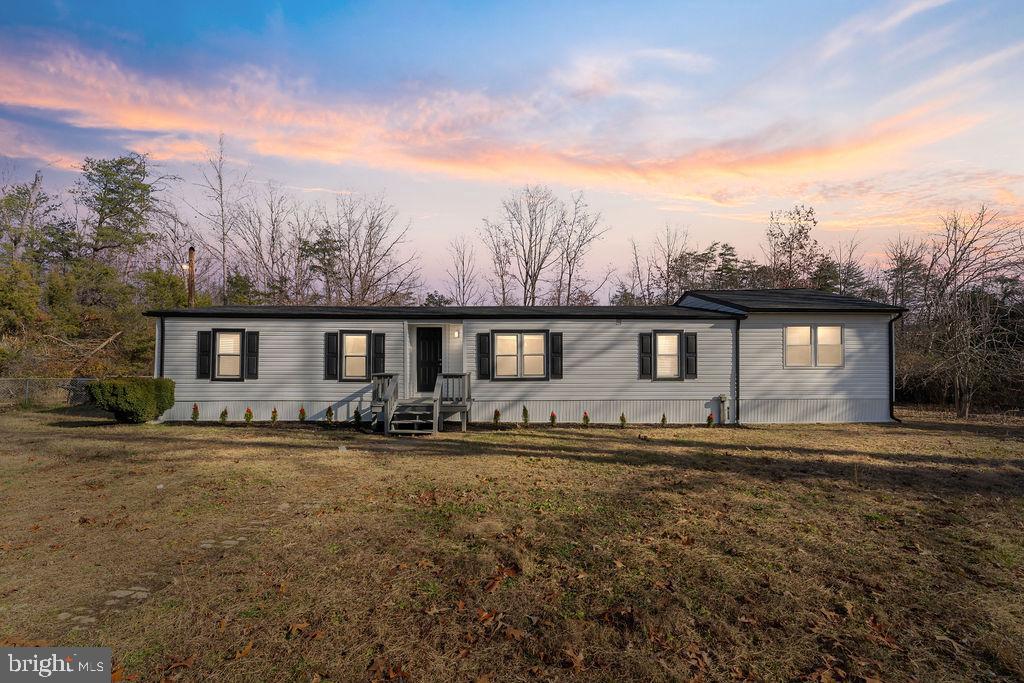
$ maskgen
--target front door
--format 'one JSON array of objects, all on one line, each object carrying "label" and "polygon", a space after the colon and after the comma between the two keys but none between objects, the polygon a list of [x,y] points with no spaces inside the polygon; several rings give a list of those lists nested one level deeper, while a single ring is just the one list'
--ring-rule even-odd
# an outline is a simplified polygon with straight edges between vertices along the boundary
[{"label": "front door", "polygon": [[434,389],[437,378],[442,370],[442,329],[438,327],[418,327],[416,332],[417,346],[417,391],[431,393]]}]

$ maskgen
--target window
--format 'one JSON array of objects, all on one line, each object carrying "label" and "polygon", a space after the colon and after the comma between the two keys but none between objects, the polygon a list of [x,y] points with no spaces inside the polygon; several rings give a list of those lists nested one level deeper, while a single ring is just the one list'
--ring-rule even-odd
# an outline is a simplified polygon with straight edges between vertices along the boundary
[{"label": "window", "polygon": [[842,326],[817,326],[816,331],[816,365],[820,367],[841,367],[843,363]]},{"label": "window", "polygon": [[494,337],[494,377],[498,379],[527,378],[542,379],[547,377],[546,333],[542,332],[495,332]]},{"label": "window", "polygon": [[799,327],[787,327],[785,331],[785,365],[789,367],[810,367],[812,363],[811,342],[811,326],[801,326]]},{"label": "window", "polygon": [[369,380],[368,367],[368,353],[369,349],[368,334],[364,332],[358,333],[342,333],[342,380]]},{"label": "window", "polygon": [[790,367],[841,367],[844,362],[843,337],[843,327],[838,325],[828,326],[791,326],[785,328],[785,366]]},{"label": "window", "polygon": [[219,379],[242,379],[242,360],[241,356],[242,344],[242,331],[217,331],[215,343],[216,353],[216,367],[215,376]]},{"label": "window", "polygon": [[655,348],[656,352],[656,378],[663,379],[678,379],[680,375],[680,334],[676,332],[670,333],[659,333],[656,336]]}]

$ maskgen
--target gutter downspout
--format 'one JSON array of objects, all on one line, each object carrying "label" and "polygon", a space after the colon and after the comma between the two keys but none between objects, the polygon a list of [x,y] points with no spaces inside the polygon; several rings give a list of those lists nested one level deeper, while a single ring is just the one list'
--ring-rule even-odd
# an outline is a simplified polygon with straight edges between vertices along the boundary
[{"label": "gutter downspout", "polygon": [[735,323],[734,362],[734,366],[736,375],[735,384],[735,424],[740,425],[740,330],[741,318],[736,318]]},{"label": "gutter downspout", "polygon": [[889,359],[889,414],[891,420],[898,423],[903,422],[894,414],[895,396],[895,355],[894,332],[894,325],[897,320],[902,317],[903,313],[902,311],[890,319],[888,327]]}]

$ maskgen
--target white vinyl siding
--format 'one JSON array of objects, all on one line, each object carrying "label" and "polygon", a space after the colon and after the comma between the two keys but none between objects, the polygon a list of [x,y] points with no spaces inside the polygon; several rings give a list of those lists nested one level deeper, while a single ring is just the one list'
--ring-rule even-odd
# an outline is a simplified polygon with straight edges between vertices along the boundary
[{"label": "white vinyl siding", "polygon": [[[752,313],[740,323],[740,422],[884,421],[889,419],[889,377],[888,314],[792,313],[782,314]],[[833,366],[813,365],[795,370],[787,357],[787,331],[797,327],[827,329],[824,335],[826,363],[833,361],[835,333],[830,329],[841,328],[840,364]]]},{"label": "white vinyl siding", "polygon": [[[167,420],[189,420],[193,401],[201,405],[201,420],[216,420],[222,408],[229,408],[229,420],[241,420],[246,407],[251,407],[257,420],[268,420],[271,410],[276,406],[281,420],[296,420],[299,407],[305,407],[309,420],[322,419],[324,410],[330,405],[338,419],[349,419],[356,408],[364,412],[368,409],[371,397],[370,383],[348,382],[324,379],[324,336],[325,332],[368,331],[385,334],[385,371],[396,375],[400,383],[400,396],[405,396],[404,328],[402,320],[294,319],[246,318],[229,320],[213,318],[166,318],[164,324],[164,376],[175,381],[175,406],[162,417]],[[219,382],[196,378],[197,332],[230,326],[260,333],[259,378],[238,382]]]}]

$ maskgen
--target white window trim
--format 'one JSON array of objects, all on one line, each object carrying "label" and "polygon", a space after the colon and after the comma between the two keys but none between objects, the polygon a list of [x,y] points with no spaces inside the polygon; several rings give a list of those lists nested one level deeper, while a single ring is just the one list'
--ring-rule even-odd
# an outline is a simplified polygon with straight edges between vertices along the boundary
[{"label": "white window trim", "polygon": [[[365,331],[355,331],[347,332],[343,330],[340,331],[339,346],[339,380],[352,382],[361,381],[369,381],[370,375],[370,352],[372,341],[372,335]],[[364,337],[365,341],[365,350],[364,354],[345,354],[345,337]],[[360,375],[349,375],[346,370],[347,368],[346,358],[358,358],[360,357],[364,359],[364,363],[365,373]]]},{"label": "white window trim", "polygon": [[[827,370],[845,368],[845,343],[846,339],[844,323],[828,323],[826,324],[810,324],[786,325],[783,329],[782,349],[783,363],[784,368],[799,370],[813,370],[818,369]],[[787,361],[787,340],[789,328],[810,328],[811,337],[810,342],[811,363],[807,365],[790,365]],[[840,352],[841,362],[836,365],[818,365],[818,327],[838,327],[840,331]]]},{"label": "white window trim", "polygon": [[[492,337],[493,357],[492,380],[504,381],[517,380],[549,380],[549,345],[548,332],[544,330],[527,330],[523,331],[509,330],[491,330]],[[498,374],[498,357],[512,357],[512,354],[499,354],[497,338],[501,336],[516,337],[516,355],[517,371],[515,375]],[[543,351],[539,354],[524,354],[524,336],[540,336],[543,344]],[[540,356],[542,360],[542,366],[543,370],[541,374],[525,374],[525,364],[524,359],[528,356]]]},{"label": "white window trim", "polygon": [[[685,372],[685,344],[684,333],[681,331],[669,330],[653,331],[653,355],[652,380],[674,381],[683,379]],[[663,335],[673,335],[677,337],[677,348],[676,352],[677,374],[668,376],[660,376],[658,370],[658,337]]]},{"label": "white window trim", "polygon": [[[213,351],[213,371],[211,378],[219,380],[242,380],[244,377],[244,360],[243,355],[244,335],[244,331],[238,330],[219,330],[214,332],[212,341]],[[222,354],[219,350],[219,341],[220,337],[225,335],[236,335],[238,338],[238,348],[239,350],[237,354]],[[221,357],[237,357],[239,361],[239,371],[235,374],[225,374],[221,372]]]}]

